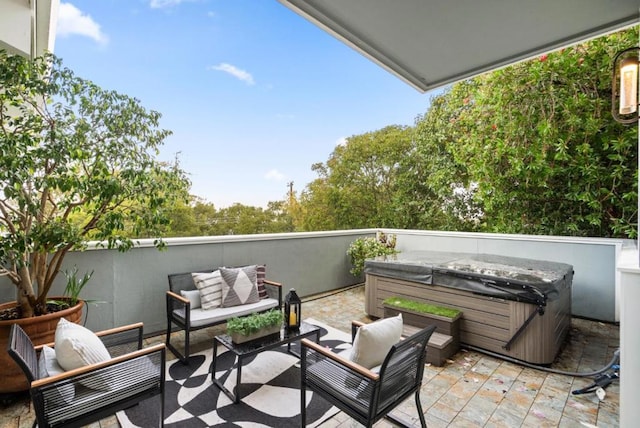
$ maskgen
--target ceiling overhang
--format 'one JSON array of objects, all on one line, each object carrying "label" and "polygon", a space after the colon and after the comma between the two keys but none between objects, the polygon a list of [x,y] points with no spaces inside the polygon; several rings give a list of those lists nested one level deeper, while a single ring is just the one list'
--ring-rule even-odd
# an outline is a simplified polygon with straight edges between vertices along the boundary
[{"label": "ceiling overhang", "polygon": [[278,0],[278,1],[423,92],[509,65],[548,52],[638,24],[640,20],[640,0],[484,0],[404,0],[400,1],[382,0]]}]

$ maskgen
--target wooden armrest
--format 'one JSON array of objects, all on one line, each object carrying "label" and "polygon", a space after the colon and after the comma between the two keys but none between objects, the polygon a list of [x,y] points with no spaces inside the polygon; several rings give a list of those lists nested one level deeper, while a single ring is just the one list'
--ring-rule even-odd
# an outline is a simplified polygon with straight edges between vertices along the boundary
[{"label": "wooden armrest", "polygon": [[273,281],[265,279],[265,280],[263,281],[265,285],[266,284],[278,287],[282,287],[282,284],[278,282]]},{"label": "wooden armrest", "polygon": [[366,377],[373,381],[377,381],[379,378],[379,374],[375,373],[368,369],[343,357],[320,345],[308,339],[301,339],[301,345],[310,348],[319,353],[356,372],[362,376]]},{"label": "wooden armrest", "polygon": [[166,293],[168,298],[172,298],[180,301],[185,304],[190,304],[190,300],[182,296],[171,291],[167,291]]},{"label": "wooden armrest", "polygon": [[366,323],[360,321],[354,320],[351,321],[352,325],[358,328],[366,324]]},{"label": "wooden armrest", "polygon": [[97,337],[103,336],[120,333],[122,332],[137,329],[143,330],[143,324],[144,323],[140,322],[132,324],[128,325],[105,330],[96,333]]},{"label": "wooden armrest", "polygon": [[143,356],[155,353],[160,351],[164,352],[165,344],[157,344],[152,346],[110,359],[99,363],[92,364],[64,372],[57,375],[48,377],[33,381],[30,386],[33,388],[37,388],[66,379],[97,370],[102,368],[111,366]]}]

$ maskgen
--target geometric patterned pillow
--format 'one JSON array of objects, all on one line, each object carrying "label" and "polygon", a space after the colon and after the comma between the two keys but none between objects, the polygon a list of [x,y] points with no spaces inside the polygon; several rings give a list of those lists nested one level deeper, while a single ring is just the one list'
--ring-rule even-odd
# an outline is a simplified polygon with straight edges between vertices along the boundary
[{"label": "geometric patterned pillow", "polygon": [[251,303],[255,303],[260,300],[257,287],[257,265],[252,265],[239,268],[220,268],[220,273],[222,277],[222,306],[227,307],[236,306]]},{"label": "geometric patterned pillow", "polygon": [[211,273],[192,273],[192,277],[197,288],[200,294],[201,305],[202,309],[207,310],[220,307],[222,302],[222,281],[220,271],[218,270]]},{"label": "geometric patterned pillow", "polygon": [[266,278],[266,265],[257,265],[257,287],[260,300],[261,299],[267,299],[269,296],[265,287],[264,282]]}]

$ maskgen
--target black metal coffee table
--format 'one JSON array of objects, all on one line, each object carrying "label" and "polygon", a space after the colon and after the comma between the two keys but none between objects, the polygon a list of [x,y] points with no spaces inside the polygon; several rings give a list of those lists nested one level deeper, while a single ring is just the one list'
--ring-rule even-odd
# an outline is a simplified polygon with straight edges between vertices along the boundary
[{"label": "black metal coffee table", "polygon": [[[215,336],[213,343],[213,358],[211,372],[212,381],[216,385],[235,403],[239,403],[241,398],[240,389],[243,360],[264,351],[276,348],[281,346],[287,343],[287,351],[299,358],[300,354],[294,353],[291,349],[291,343],[315,335],[315,342],[318,343],[320,339],[320,328],[316,326],[302,321],[299,329],[294,331],[287,331],[285,328],[281,329],[280,333],[240,344],[233,343],[231,337],[226,334]],[[237,357],[237,377],[236,381],[235,394],[227,389],[220,380],[215,377],[218,344],[222,344]]]}]

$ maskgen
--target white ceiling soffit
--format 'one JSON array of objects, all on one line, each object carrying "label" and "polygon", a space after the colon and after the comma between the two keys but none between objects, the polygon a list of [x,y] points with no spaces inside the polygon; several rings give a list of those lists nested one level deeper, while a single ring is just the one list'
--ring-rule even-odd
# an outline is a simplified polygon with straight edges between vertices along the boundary
[{"label": "white ceiling soffit", "polygon": [[393,73],[422,92],[464,79],[557,49],[640,23],[640,0],[321,0],[277,0],[286,6]]}]

